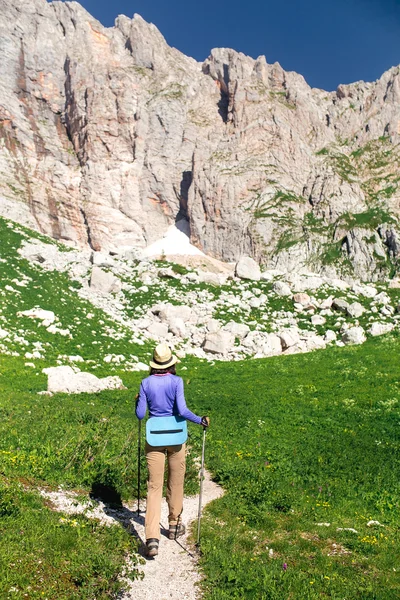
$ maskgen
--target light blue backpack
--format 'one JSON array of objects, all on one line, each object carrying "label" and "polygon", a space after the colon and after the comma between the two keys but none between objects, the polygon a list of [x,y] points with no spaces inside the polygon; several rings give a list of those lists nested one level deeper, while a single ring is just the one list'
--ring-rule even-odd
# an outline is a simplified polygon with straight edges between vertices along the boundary
[{"label": "light blue backpack", "polygon": [[170,416],[166,417],[151,417],[146,424],[146,440],[149,445],[156,447],[161,447],[181,445],[186,442],[188,436],[187,429],[187,422],[183,417],[177,416]]}]

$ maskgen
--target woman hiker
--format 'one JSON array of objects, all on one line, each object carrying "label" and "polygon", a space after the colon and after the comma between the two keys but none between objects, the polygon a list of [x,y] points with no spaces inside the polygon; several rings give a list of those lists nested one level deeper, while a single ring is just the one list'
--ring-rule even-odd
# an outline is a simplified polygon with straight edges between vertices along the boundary
[{"label": "woman hiker", "polygon": [[[148,486],[145,523],[146,547],[147,556],[153,557],[158,554],[160,531],[161,505],[164,475],[165,455],[168,461],[168,477],[166,498],[169,509],[169,539],[175,539],[185,533],[185,527],[180,521],[183,505],[183,498],[185,467],[185,451],[186,443],[162,447],[149,445],[146,440],[146,457],[148,469]],[[180,416],[204,427],[208,427],[209,423],[208,417],[200,417],[191,412],[186,405],[182,378],[176,375],[175,365],[177,358],[173,356],[167,344],[161,342],[154,350],[153,359],[150,363],[150,375],[143,380],[141,384],[136,406],[136,415],[139,420],[143,419],[148,407],[150,417]]]}]

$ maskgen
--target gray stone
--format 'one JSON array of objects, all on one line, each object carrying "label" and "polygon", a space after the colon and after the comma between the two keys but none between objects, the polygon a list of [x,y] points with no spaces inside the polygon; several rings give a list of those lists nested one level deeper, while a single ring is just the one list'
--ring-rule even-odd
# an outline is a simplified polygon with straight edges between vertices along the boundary
[{"label": "gray stone", "polygon": [[278,332],[278,335],[281,340],[282,347],[284,350],[299,343],[300,339],[299,330],[296,328],[289,328]]},{"label": "gray stone", "polygon": [[340,312],[346,313],[348,309],[349,305],[349,304],[345,299],[341,298],[335,298],[332,303],[332,308]]},{"label": "gray stone", "polygon": [[246,256],[242,256],[239,260],[236,265],[235,270],[235,275],[241,279],[258,281],[261,277],[261,273],[259,265],[250,257]]},{"label": "gray stone", "polygon": [[318,326],[324,325],[326,322],[326,320],[324,316],[318,315],[313,315],[310,320],[313,325]]},{"label": "gray stone", "polygon": [[115,266],[115,262],[113,258],[108,254],[101,252],[93,252],[91,256],[91,261],[94,266],[103,267],[111,267]]},{"label": "gray stone", "polygon": [[228,331],[233,334],[235,338],[240,338],[238,339],[243,340],[249,332],[251,328],[247,325],[243,323],[237,323],[232,321],[223,326],[223,330]]},{"label": "gray stone", "polygon": [[386,292],[381,292],[374,297],[374,302],[384,305],[390,304],[390,298]]},{"label": "gray stone", "polygon": [[169,323],[174,319],[179,318],[186,322],[190,321],[192,317],[192,310],[189,306],[181,305],[173,305],[168,303],[166,304],[162,304],[157,307],[153,307],[153,312],[158,315],[161,321]]},{"label": "gray stone", "polygon": [[308,337],[305,341],[306,349],[306,351],[311,351],[323,349],[326,347],[326,340],[321,336],[315,335],[313,335]]},{"label": "gray stone", "polygon": [[168,325],[164,323],[154,322],[147,328],[148,333],[155,337],[156,338],[166,338],[169,330]]},{"label": "gray stone", "polygon": [[273,285],[272,289],[274,293],[280,296],[291,296],[292,292],[290,288],[285,282],[281,281],[276,281]]},{"label": "gray stone", "polygon": [[280,354],[282,350],[282,346],[281,339],[278,335],[272,333],[265,335],[265,342],[262,346],[262,354],[265,356],[269,356],[276,355]]},{"label": "gray stone", "polygon": [[215,333],[221,329],[221,324],[218,320],[214,319],[209,319],[207,323],[207,328],[210,334],[211,333]]},{"label": "gray stone", "polygon": [[331,296],[327,298],[320,302],[319,307],[322,310],[327,310],[331,308],[332,307],[333,299]]},{"label": "gray stone", "polygon": [[122,286],[120,280],[113,275],[112,273],[103,271],[100,267],[93,266],[90,282],[90,286],[92,289],[105,294],[113,293],[117,293],[121,290]]},{"label": "gray stone", "polygon": [[216,273],[199,271],[198,278],[199,282],[204,283],[211,285],[218,286],[223,285],[226,281],[226,276]]},{"label": "gray stone", "polygon": [[362,327],[351,327],[345,331],[342,336],[342,342],[347,345],[354,345],[363,343],[366,339],[365,333]]},{"label": "gray stone", "polygon": [[347,307],[347,313],[350,317],[357,318],[358,318],[364,314],[365,310],[365,308],[358,302],[354,302]]},{"label": "gray stone", "polygon": [[377,336],[385,334],[391,332],[395,326],[391,323],[376,322],[372,323],[368,331],[368,333],[372,336]]},{"label": "gray stone", "polygon": [[293,295],[293,299],[294,303],[299,304],[303,306],[307,306],[310,302],[310,296],[306,293],[297,293]]},{"label": "gray stone", "polygon": [[328,330],[325,332],[324,339],[326,343],[331,343],[337,340],[337,336],[335,332],[331,330]]},{"label": "gray stone", "polygon": [[53,393],[70,393],[72,394],[85,392],[88,393],[96,393],[105,390],[126,389],[119,377],[112,376],[101,379],[90,373],[80,372],[77,367],[63,366],[51,367],[43,369],[43,373],[48,374],[48,386],[47,391]]},{"label": "gray stone", "polygon": [[186,327],[184,320],[178,317],[176,318],[171,318],[169,321],[169,331],[174,335],[181,338],[185,338],[187,336],[187,332]]},{"label": "gray stone", "polygon": [[214,333],[208,333],[205,338],[203,346],[204,351],[208,353],[217,354],[226,354],[234,345],[235,338],[234,334],[228,331],[221,330]]}]

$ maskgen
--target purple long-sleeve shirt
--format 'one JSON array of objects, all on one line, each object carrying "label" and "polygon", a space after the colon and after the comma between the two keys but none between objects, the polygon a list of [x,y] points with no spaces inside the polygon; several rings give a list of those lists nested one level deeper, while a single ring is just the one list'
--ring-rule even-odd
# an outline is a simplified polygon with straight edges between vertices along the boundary
[{"label": "purple long-sleeve shirt", "polygon": [[197,424],[201,424],[201,417],[197,416],[187,408],[184,393],[183,381],[181,377],[168,373],[161,375],[150,375],[141,382],[139,396],[136,406],[136,415],[139,419],[143,419],[146,413],[146,409],[148,406],[150,417],[158,417],[175,415],[180,416]]}]

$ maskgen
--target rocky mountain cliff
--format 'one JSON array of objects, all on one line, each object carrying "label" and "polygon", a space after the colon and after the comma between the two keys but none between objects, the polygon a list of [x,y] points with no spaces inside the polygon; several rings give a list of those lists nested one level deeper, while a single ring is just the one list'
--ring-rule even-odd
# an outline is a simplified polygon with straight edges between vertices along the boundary
[{"label": "rocky mountain cliff", "polygon": [[76,2],[0,0],[0,213],[62,240],[99,250],[116,250],[122,246],[142,248],[158,239],[174,221],[185,218],[189,221],[191,242],[211,256],[230,262],[247,253],[270,267],[291,270],[307,269],[327,273],[339,271],[365,279],[377,280],[394,273],[400,250],[399,202],[400,126],[400,68],[392,68],[375,83],[358,82],[329,92],[310,88],[301,75],[284,71],[277,63],[269,65],[263,55],[255,60],[231,49],[214,49],[203,65],[168,46],[158,29],[137,15],[132,19],[119,15],[113,28],[105,28]]}]

